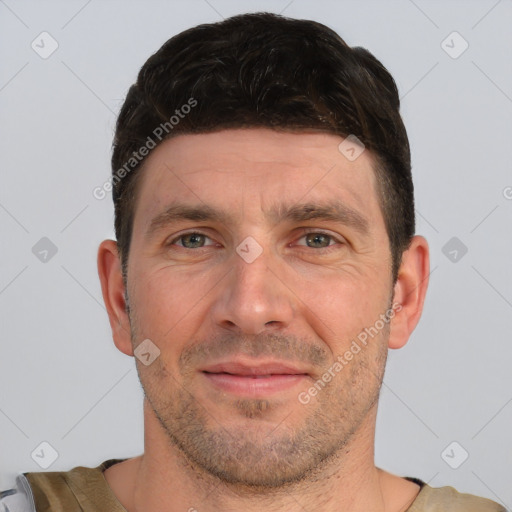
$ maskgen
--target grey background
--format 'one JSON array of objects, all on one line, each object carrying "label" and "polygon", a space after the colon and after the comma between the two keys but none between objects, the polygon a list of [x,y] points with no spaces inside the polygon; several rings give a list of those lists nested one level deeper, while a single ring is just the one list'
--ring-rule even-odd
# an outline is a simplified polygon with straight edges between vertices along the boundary
[{"label": "grey background", "polygon": [[[365,46],[379,58],[395,77],[403,100],[402,111],[411,141],[418,214],[418,231],[430,241],[432,275],[423,318],[405,348],[390,352],[379,408],[376,442],[376,464],[399,475],[420,477],[435,487],[447,485],[512,506],[512,376],[511,369],[512,257],[512,159],[512,3],[506,0],[458,1],[228,1],[224,0],[150,1],[0,1],[0,109],[1,113],[0,260],[1,351],[0,356],[0,489],[8,488],[17,472],[42,470],[30,456],[43,440],[51,444],[60,456],[47,470],[67,470],[77,465],[95,466],[107,458],[135,456],[143,451],[142,395],[133,360],[115,350],[96,271],[96,251],[101,239],[114,238],[112,199],[95,200],[91,192],[109,177],[110,148],[116,112],[142,64],[169,37],[194,25],[243,12],[266,10],[319,21],[335,29],[351,45]],[[49,32],[60,47],[44,60],[30,46],[43,30]],[[455,440],[470,456],[457,470],[448,465],[440,454]],[[455,30],[469,43],[469,48],[455,60],[440,45]],[[57,246],[57,253],[44,264],[31,250],[43,236]],[[442,248],[454,236],[469,250],[453,262],[455,247]],[[456,447],[449,460],[460,461],[461,449]],[[454,51],[462,47],[453,37],[447,41]]]}]

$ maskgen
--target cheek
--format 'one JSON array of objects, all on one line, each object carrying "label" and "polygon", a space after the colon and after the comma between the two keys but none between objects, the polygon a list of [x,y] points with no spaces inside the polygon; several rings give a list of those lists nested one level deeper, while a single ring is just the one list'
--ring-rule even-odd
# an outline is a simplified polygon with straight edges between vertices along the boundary
[{"label": "cheek", "polygon": [[363,279],[359,276],[348,276],[346,273],[337,277],[332,276],[328,279],[315,281],[315,283],[296,285],[299,302],[300,314],[318,335],[322,339],[328,344],[333,353],[339,353],[366,328],[373,326],[380,316],[386,312],[388,307],[390,290],[383,282],[377,282],[375,278]]},{"label": "cheek", "polygon": [[140,287],[135,285],[134,298],[134,305],[136,309],[139,330],[143,336],[154,340],[160,346],[168,345],[169,340],[179,340],[187,337],[188,326],[195,323],[197,326],[197,315],[201,314],[203,303],[200,299],[208,289],[208,285],[201,285],[197,280],[192,280],[170,268],[162,268],[157,271],[134,273],[134,282],[141,283]]}]

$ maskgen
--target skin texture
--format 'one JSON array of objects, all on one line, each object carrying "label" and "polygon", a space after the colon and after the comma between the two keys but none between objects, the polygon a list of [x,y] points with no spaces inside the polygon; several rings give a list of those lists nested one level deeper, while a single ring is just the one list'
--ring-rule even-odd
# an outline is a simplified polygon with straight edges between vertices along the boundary
[{"label": "skin texture", "polygon": [[[374,439],[378,400],[389,348],[398,349],[405,345],[420,316],[427,287],[429,266],[427,242],[417,235],[403,256],[397,282],[393,287],[388,237],[377,197],[372,155],[366,150],[352,163],[338,149],[341,137],[320,133],[280,133],[265,129],[245,129],[174,137],[154,149],[145,163],[136,209],[125,290],[115,241],[103,240],[98,250],[98,269],[115,344],[120,351],[133,357],[135,347],[148,338],[161,352],[148,367],[135,359],[144,394],[145,454],[109,468],[104,477],[127,511],[186,510],[298,510],[403,511],[415,499],[419,486],[374,466]],[[217,387],[202,370],[210,364],[234,359],[246,363],[278,361],[292,365],[305,375],[285,390],[240,395]],[[225,213],[221,219],[174,220],[148,235],[151,219],[178,202],[189,207],[210,207]],[[275,214],[294,206],[320,207],[337,201],[353,213],[340,220],[279,218]],[[249,263],[237,252],[251,236],[263,252]],[[351,357],[345,355],[361,332],[373,326],[377,332]],[[339,371],[332,370],[341,356],[345,362]],[[323,379],[315,394],[307,390]],[[389,322],[378,322],[387,311]],[[129,300],[129,315],[126,310],[125,291]],[[366,229],[353,220],[361,217]]]}]

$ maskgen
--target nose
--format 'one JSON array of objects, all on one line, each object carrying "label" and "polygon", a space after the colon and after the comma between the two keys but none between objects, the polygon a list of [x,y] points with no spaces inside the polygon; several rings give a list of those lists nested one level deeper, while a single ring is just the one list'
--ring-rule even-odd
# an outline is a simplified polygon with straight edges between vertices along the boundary
[{"label": "nose", "polygon": [[285,275],[279,275],[276,265],[271,265],[270,259],[264,252],[254,261],[249,263],[235,253],[233,257],[233,264],[232,269],[221,282],[213,305],[211,310],[214,323],[223,328],[239,333],[256,335],[266,330],[281,330],[289,326],[294,315],[293,294],[286,284]]}]

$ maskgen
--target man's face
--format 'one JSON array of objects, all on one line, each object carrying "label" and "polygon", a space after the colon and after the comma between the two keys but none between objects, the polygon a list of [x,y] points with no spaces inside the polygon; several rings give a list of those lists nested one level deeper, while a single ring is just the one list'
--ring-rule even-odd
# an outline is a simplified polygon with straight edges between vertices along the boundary
[{"label": "man's face", "polygon": [[[367,150],[351,162],[337,149],[342,138],[333,135],[278,133],[263,128],[178,136],[157,146],[146,162],[136,209],[128,269],[128,290],[133,346],[148,338],[160,349],[160,356],[148,367],[137,361],[139,375],[146,397],[170,440],[191,462],[227,481],[262,486],[275,486],[301,479],[344,446],[361,429],[370,412],[375,412],[386,360],[389,325],[378,320],[392,307],[391,255],[383,217],[379,206],[371,157]],[[360,340],[365,329],[373,329],[365,345]]]}]

